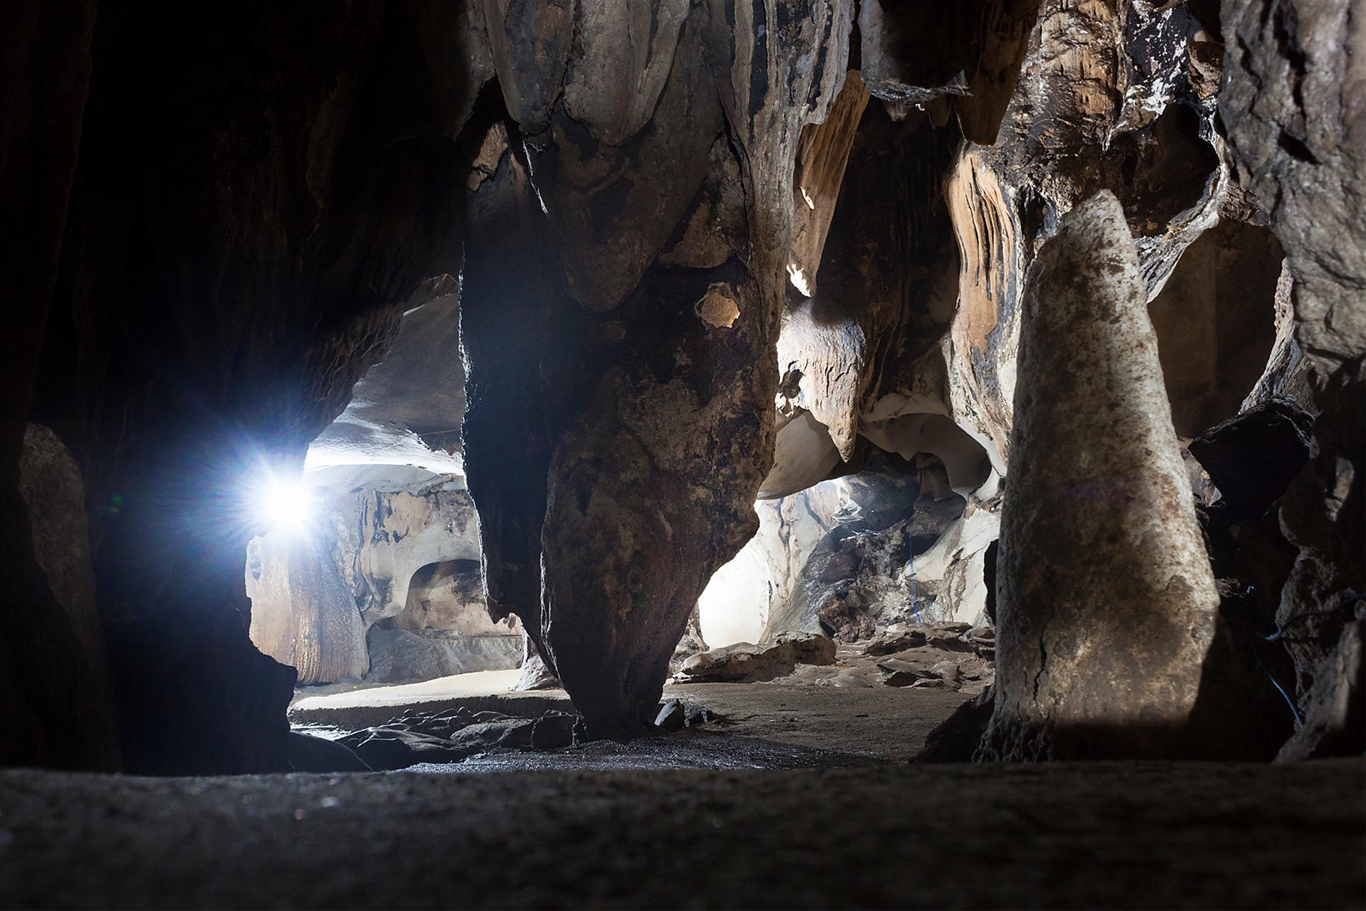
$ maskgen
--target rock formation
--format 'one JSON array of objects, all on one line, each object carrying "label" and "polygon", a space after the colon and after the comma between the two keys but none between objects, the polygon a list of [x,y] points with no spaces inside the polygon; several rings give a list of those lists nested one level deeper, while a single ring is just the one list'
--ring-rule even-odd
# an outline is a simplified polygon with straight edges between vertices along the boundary
[{"label": "rock formation", "polygon": [[1065,216],[1056,235],[1044,244],[1026,279],[1011,448],[1013,469],[1007,481],[1001,536],[995,716],[985,745],[991,756],[1074,758],[1170,755],[1181,749],[1213,633],[1219,602],[1157,364],[1157,339],[1147,315],[1137,252],[1117,198],[1104,190]]},{"label": "rock formation", "polygon": [[297,670],[297,683],[308,684],[334,682],[363,675],[369,666],[362,621],[350,593],[337,572],[333,562],[312,537],[274,534],[252,539],[247,549],[246,594],[254,602],[249,634],[253,644],[265,654]]},{"label": "rock formation", "polygon": [[1295,319],[1294,338],[1302,354],[1317,416],[1313,431],[1316,453],[1283,499],[1280,525],[1299,553],[1282,593],[1276,620],[1280,629],[1297,628],[1290,646],[1303,694],[1336,651],[1344,629],[1363,616],[1366,574],[1366,372],[1366,235],[1357,202],[1366,191],[1362,146],[1366,141],[1366,116],[1361,107],[1363,39],[1351,3],[1278,4],[1256,0],[1230,0],[1221,7],[1221,22],[1229,48],[1227,84],[1218,101],[1241,180],[1266,208],[1271,226],[1286,253]]},{"label": "rock formation", "polygon": [[[522,638],[516,625],[489,619],[480,566],[480,541],[473,503],[458,478],[383,464],[333,465],[305,475],[313,483],[323,480],[344,488],[314,487],[311,519],[301,528],[282,528],[252,539],[247,548],[246,591],[252,602],[251,640],[262,652],[298,670],[298,684],[323,684],[363,678],[372,683],[410,682],[458,673],[516,667],[522,658]],[[344,489],[354,483],[391,486],[406,477],[407,490]]]}]

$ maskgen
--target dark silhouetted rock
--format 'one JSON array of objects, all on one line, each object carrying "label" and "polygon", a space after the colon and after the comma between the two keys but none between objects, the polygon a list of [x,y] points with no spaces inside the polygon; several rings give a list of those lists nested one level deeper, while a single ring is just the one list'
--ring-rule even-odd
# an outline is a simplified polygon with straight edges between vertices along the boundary
[{"label": "dark silhouetted rock", "polygon": [[988,688],[976,697],[963,703],[948,718],[929,733],[924,748],[913,758],[919,762],[968,762],[973,760],[992,718],[995,696],[993,688]]},{"label": "dark silhouetted rock", "polygon": [[291,730],[289,738],[288,757],[290,769],[296,772],[326,773],[337,772],[368,772],[374,769],[344,743]]},{"label": "dark silhouetted rock", "polygon": [[1308,462],[1312,444],[1309,436],[1313,418],[1292,400],[1273,398],[1207,431],[1189,444],[1189,450],[1207,472],[1222,496],[1216,507],[1222,514],[1221,521],[1229,525],[1258,518],[1277,501]]},{"label": "dark silhouetted rock", "polygon": [[531,733],[530,745],[537,750],[559,749],[571,746],[575,743],[575,728],[579,721],[579,716],[555,712],[548,712],[536,720]]},{"label": "dark silhouetted rock", "polygon": [[1314,684],[1301,704],[1305,706],[1303,725],[1280,750],[1276,761],[1288,761],[1336,756],[1359,756],[1366,752],[1366,618],[1344,626],[1338,645],[1320,667]]}]

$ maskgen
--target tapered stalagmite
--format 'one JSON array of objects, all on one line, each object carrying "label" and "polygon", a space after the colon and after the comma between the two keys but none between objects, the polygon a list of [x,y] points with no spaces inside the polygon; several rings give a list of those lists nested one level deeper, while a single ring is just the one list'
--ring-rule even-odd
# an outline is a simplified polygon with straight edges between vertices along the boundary
[{"label": "tapered stalagmite", "polygon": [[1213,635],[1218,599],[1173,429],[1135,248],[1117,197],[1104,190],[1067,215],[1058,234],[1044,245],[1026,280],[1012,454],[1002,528],[998,616],[998,688],[994,715],[981,752],[992,758],[1163,756],[1178,750],[1182,727],[1196,698],[1202,663]]}]

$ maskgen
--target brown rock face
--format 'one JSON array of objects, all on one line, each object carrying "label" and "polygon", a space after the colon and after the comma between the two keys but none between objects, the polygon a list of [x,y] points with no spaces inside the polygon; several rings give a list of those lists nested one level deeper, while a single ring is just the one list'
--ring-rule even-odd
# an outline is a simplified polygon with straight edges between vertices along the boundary
[{"label": "brown rock face", "polygon": [[1213,635],[1218,601],[1156,362],[1156,338],[1148,318],[1136,251],[1117,198],[1104,191],[1073,210],[1040,252],[1026,280],[1010,477],[1003,511],[999,581],[996,708],[983,748],[988,756],[1078,758],[1169,755],[1178,745],[1198,691],[1201,666]]}]

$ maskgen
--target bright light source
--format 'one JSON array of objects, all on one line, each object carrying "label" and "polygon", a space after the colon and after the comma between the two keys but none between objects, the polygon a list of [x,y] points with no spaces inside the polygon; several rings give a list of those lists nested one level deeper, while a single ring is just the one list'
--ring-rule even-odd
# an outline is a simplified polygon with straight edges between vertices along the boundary
[{"label": "bright light source", "polygon": [[306,528],[312,512],[312,499],[311,492],[302,480],[281,478],[270,474],[256,488],[253,505],[259,522],[269,526],[271,531],[282,531],[297,533]]}]

